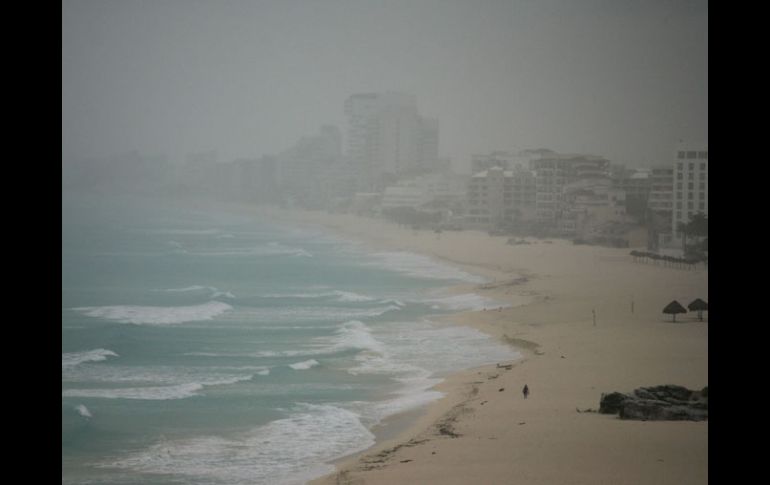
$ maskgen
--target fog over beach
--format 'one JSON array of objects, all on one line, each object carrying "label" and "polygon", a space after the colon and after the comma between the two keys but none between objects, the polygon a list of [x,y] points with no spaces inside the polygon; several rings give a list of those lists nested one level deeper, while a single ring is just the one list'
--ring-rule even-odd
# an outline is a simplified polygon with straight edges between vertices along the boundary
[{"label": "fog over beach", "polygon": [[309,485],[443,484],[642,485],[708,483],[708,206],[708,3],[704,0],[634,2],[630,0],[323,0],[63,0],[62,13],[62,484]]}]

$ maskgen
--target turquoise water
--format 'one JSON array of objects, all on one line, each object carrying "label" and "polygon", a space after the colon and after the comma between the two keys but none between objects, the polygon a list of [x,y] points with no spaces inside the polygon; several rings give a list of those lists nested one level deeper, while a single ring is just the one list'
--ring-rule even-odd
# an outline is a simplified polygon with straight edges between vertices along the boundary
[{"label": "turquoise water", "polygon": [[500,305],[474,294],[449,296],[446,286],[483,280],[425,257],[403,252],[376,251],[313,227],[297,227],[189,205],[127,197],[106,197],[64,194],[62,218],[62,482],[120,484],[299,484],[334,469],[327,462],[373,445],[372,427],[391,414],[421,406],[441,396],[430,389],[448,372],[519,357],[516,352],[473,329],[437,325],[429,317],[458,310]]}]

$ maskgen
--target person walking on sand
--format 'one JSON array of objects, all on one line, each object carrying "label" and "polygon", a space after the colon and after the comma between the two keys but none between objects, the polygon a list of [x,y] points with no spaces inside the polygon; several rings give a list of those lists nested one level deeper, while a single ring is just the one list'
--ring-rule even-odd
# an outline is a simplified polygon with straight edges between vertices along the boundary
[{"label": "person walking on sand", "polygon": [[529,393],[529,389],[526,383],[522,391],[525,400],[526,399],[527,399]]}]

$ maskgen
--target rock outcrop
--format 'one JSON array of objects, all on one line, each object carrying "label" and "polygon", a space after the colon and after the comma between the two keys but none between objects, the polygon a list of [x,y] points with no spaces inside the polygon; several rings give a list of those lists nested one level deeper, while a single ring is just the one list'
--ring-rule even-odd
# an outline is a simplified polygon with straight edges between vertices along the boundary
[{"label": "rock outcrop", "polygon": [[617,392],[602,394],[600,401],[599,412],[605,414],[618,414],[621,419],[648,420],[681,420],[702,421],[708,419],[708,386],[700,391],[693,391],[677,385],[663,385],[651,387],[641,387],[628,394]]}]

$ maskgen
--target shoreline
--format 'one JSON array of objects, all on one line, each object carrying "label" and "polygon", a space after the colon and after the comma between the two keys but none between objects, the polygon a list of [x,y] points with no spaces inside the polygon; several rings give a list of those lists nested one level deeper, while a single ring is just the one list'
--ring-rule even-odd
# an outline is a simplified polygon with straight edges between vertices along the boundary
[{"label": "shoreline", "polygon": [[[331,462],[336,471],[310,481],[309,485],[420,483],[463,484],[469,483],[580,484],[700,484],[708,482],[708,422],[650,422],[628,421],[596,413],[601,393],[630,391],[640,386],[676,384],[696,390],[708,385],[708,323],[686,314],[675,324],[660,310],[673,298],[685,304],[697,297],[708,301],[708,272],[634,263],[628,249],[573,245],[563,240],[530,240],[530,244],[510,246],[505,239],[476,231],[447,232],[415,231],[385,221],[344,214],[252,207],[248,211],[281,221],[314,225],[378,249],[406,251],[434,258],[473,274],[480,274],[493,283],[452,287],[516,305],[498,310],[453,313],[440,320],[445,324],[470,326],[515,347],[523,357],[502,368],[492,364],[445,376],[435,388],[445,396],[419,409],[387,418],[374,432],[374,446]],[[520,394],[524,383],[532,390],[528,400]]]}]

